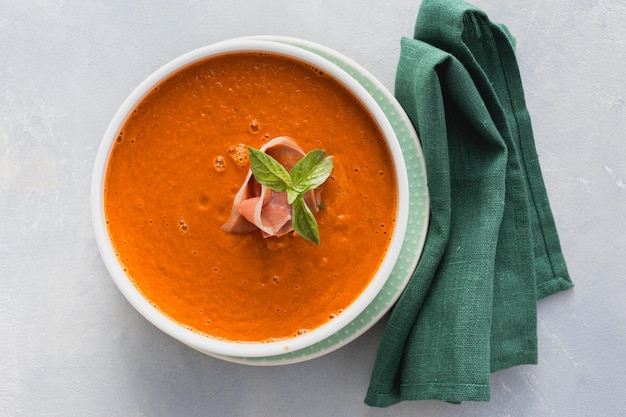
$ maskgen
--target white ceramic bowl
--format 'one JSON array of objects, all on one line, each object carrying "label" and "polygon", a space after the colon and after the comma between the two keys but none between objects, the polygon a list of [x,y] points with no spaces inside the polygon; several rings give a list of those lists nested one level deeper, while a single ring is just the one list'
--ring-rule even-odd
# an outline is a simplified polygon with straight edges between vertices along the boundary
[{"label": "white ceramic bowl", "polygon": [[[393,129],[379,105],[361,85],[347,73],[329,61],[315,54],[294,46],[270,41],[246,39],[234,39],[213,44],[190,52],[175,59],[154,72],[131,93],[115,114],[104,135],[95,162],[92,181],[91,208],[95,237],[105,265],[119,289],[136,310],[162,331],[189,346],[207,354],[246,358],[272,356],[303,349],[321,341],[341,330],[359,315],[376,296],[390,275],[399,255],[408,223],[409,203],[409,188],[405,164],[401,149]],[[195,332],[174,321],[152,305],[134,285],[124,271],[114,252],[107,229],[104,208],[104,179],[110,153],[118,133],[128,116],[147,93],[172,74],[194,63],[212,56],[245,51],[265,52],[284,56],[310,64],[335,78],[354,94],[370,112],[384,135],[394,162],[398,193],[397,215],[394,232],[385,258],[371,282],[361,295],[338,316],[324,325],[299,336],[275,342],[251,343],[225,341]]]}]

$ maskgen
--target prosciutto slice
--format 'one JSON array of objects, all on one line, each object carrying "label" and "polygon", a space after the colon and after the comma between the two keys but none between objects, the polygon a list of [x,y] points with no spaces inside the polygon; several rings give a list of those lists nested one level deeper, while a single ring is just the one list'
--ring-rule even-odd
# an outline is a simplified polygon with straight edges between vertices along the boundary
[{"label": "prosciutto slice", "polygon": [[[244,182],[235,197],[229,219],[221,228],[226,231],[236,233],[246,233],[259,229],[264,237],[281,236],[293,231],[292,218],[292,208],[288,201],[286,192],[277,192],[259,184],[254,178],[250,168]],[[276,137],[259,149],[273,157],[289,171],[305,154],[302,150],[290,137]],[[311,212],[316,213],[319,208],[319,194],[312,190],[304,194],[304,199]]]}]

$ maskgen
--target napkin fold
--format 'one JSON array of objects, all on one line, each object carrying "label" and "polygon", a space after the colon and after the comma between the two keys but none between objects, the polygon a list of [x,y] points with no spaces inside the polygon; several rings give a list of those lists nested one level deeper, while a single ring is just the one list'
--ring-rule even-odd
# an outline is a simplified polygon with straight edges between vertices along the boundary
[{"label": "napkin fold", "polygon": [[403,400],[436,399],[456,403],[467,400],[486,401],[490,398],[489,376],[491,372],[521,364],[535,364],[537,360],[537,300],[573,286],[566,268],[540,168],[511,36],[506,27],[492,23],[482,11],[461,0],[423,0],[417,20],[414,39],[403,38],[394,94],[409,116],[419,135],[425,159],[431,207],[430,222],[423,252],[409,284],[392,310],[378,352],[365,402],[373,406],[385,407]]}]

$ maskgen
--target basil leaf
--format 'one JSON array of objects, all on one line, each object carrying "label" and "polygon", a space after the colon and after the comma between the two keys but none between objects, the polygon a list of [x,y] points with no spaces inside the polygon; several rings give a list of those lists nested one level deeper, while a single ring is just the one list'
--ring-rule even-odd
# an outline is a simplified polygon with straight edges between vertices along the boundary
[{"label": "basil leaf", "polygon": [[279,192],[284,192],[291,188],[292,188],[292,182],[289,174],[283,166],[271,156],[252,147],[248,147],[248,152],[251,171],[257,181],[262,185]]},{"label": "basil leaf", "polygon": [[320,244],[319,232],[317,223],[313,215],[307,206],[302,195],[299,193],[292,205],[293,209],[292,218],[293,227],[297,234],[309,241],[318,245]]},{"label": "basil leaf", "polygon": [[326,152],[319,150],[312,150],[301,159],[293,168],[290,173],[293,186],[298,192],[303,193],[311,189],[316,188],[326,181],[330,174],[333,168],[333,162],[332,157],[324,159]]},{"label": "basil leaf", "polygon": [[303,193],[311,189],[315,189],[321,185],[327,180],[331,173],[333,168],[333,158],[329,157],[318,163],[309,170],[306,175],[297,182],[295,180],[293,187],[301,193]]},{"label": "basil leaf", "polygon": [[298,161],[295,166],[291,169],[290,174],[292,180],[294,184],[298,183],[309,174],[312,169],[324,159],[325,152],[321,150],[315,149],[306,154],[303,158]]},{"label": "basil leaf", "polygon": [[289,188],[288,190],[287,188],[288,204],[293,204],[297,197],[301,195],[299,192],[291,188]]}]

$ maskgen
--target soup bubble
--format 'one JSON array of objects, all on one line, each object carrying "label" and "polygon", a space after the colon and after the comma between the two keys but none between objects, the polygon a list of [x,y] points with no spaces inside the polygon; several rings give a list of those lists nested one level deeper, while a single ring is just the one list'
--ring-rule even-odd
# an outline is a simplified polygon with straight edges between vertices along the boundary
[{"label": "soup bubble", "polygon": [[229,146],[228,151],[229,156],[235,163],[239,168],[246,168],[249,162],[248,157],[247,146],[242,143],[237,144]]},{"label": "soup bubble", "polygon": [[226,170],[226,165],[224,157],[220,156],[218,156],[214,159],[214,163],[213,165],[214,169],[218,172],[222,172]]}]

